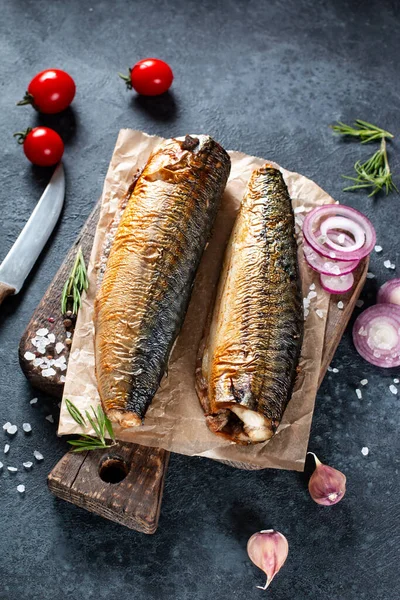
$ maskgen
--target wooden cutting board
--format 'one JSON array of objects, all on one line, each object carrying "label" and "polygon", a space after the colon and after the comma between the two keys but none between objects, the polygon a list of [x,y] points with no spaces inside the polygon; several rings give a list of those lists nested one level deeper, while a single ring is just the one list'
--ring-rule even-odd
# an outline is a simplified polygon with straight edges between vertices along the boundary
[{"label": "wooden cutting board", "polygon": [[[48,476],[48,488],[57,496],[99,515],[144,533],[154,533],[157,528],[163,490],[164,480],[170,453],[162,449],[142,447],[136,444],[120,442],[106,453],[102,450],[78,454],[70,452],[65,455]],[[62,288],[74,262],[77,250],[80,245],[87,263],[89,259],[100,209],[100,202],[98,202],[34,313],[20,342],[19,353],[21,368],[33,386],[59,399],[63,391],[62,373],[57,369],[55,376],[43,377],[41,368],[25,357],[25,353],[34,351],[31,340],[42,327],[55,335],[54,347],[48,347],[49,355],[58,358],[64,354],[68,362],[69,349],[66,326],[60,312]],[[341,296],[331,296],[319,382],[320,385],[348,322],[365,281],[369,258],[365,258],[354,273],[355,284],[350,292]],[[59,355],[55,349],[57,342],[62,342],[65,346]],[[344,309],[336,307],[339,300],[343,301]],[[243,469],[242,464],[232,464]]]}]

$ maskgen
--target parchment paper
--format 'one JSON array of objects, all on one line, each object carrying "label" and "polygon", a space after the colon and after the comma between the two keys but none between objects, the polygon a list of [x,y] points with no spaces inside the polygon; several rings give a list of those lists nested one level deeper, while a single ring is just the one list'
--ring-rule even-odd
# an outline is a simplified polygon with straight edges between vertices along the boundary
[{"label": "parchment paper", "polygon": [[[231,151],[232,166],[229,180],[215,224],[212,237],[202,259],[197,276],[187,316],[171,357],[168,371],[145,417],[145,424],[139,428],[124,429],[114,426],[116,438],[188,455],[204,456],[212,459],[232,461],[248,468],[265,468],[270,467],[297,470],[303,470],[306,454],[321,361],[329,296],[319,285],[318,276],[304,264],[300,234],[298,240],[303,296],[308,296],[310,284],[315,283],[317,296],[311,300],[310,311],[305,323],[305,333],[300,362],[300,371],[294,392],[275,436],[267,442],[250,446],[238,446],[215,435],[208,430],[194,387],[195,361],[205,322],[219,276],[224,250],[247,182],[253,169],[263,164],[266,160]],[[106,229],[112,220],[137,170],[146,163],[151,152],[163,139],[132,130],[120,130],[104,185],[100,218],[96,232],[88,270],[90,285],[79,312],[71,350],[58,431],[60,435],[83,433],[81,429],[69,415],[64,400],[69,397],[82,411],[99,403],[94,367],[93,325],[92,317],[97,275]],[[282,172],[290,193],[298,220],[316,205],[335,202],[320,188],[306,177],[279,167]]]}]

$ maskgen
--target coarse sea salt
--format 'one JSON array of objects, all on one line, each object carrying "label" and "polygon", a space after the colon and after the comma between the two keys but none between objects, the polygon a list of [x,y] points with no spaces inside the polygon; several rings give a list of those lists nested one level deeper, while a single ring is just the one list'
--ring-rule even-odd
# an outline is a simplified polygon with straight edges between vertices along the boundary
[{"label": "coarse sea salt", "polygon": [[60,354],[65,347],[65,346],[62,342],[58,342],[55,347],[56,353],[59,354]]},{"label": "coarse sea salt", "polygon": [[23,494],[25,491],[25,485],[21,484],[17,486],[17,491],[21,494]]},{"label": "coarse sea salt", "polygon": [[337,304],[338,309],[342,310],[344,307],[344,303],[341,301],[340,300]]},{"label": "coarse sea salt", "polygon": [[37,403],[38,402],[38,398],[34,398],[30,400],[30,404],[33,405]]},{"label": "coarse sea salt", "polygon": [[356,302],[356,306],[359,308],[360,308],[364,305],[364,301],[362,299],[358,299]]},{"label": "coarse sea salt", "polygon": [[23,423],[22,427],[24,432],[26,433],[30,433],[32,430],[31,425],[28,423]]},{"label": "coarse sea salt", "polygon": [[300,205],[302,206],[295,207],[293,212],[295,213],[293,214],[298,214],[303,212],[305,211],[305,207],[304,205]]},{"label": "coarse sea salt", "polygon": [[38,461],[42,461],[44,459],[43,455],[39,452],[40,451],[34,450],[33,454],[36,460]]},{"label": "coarse sea salt", "polygon": [[47,335],[49,332],[50,331],[46,328],[42,328],[36,331],[36,335],[39,337],[43,337]]},{"label": "coarse sea salt", "polygon": [[382,247],[379,245],[375,245],[375,247],[374,248],[376,253],[378,253],[382,252]]},{"label": "coarse sea salt", "polygon": [[36,357],[37,356],[33,353],[29,351],[28,351],[24,353],[24,358],[29,361],[33,361]]},{"label": "coarse sea salt", "polygon": [[315,311],[318,317],[322,319],[324,316],[324,312],[320,309],[318,309]]},{"label": "coarse sea salt", "polygon": [[394,378],[393,381],[395,384],[399,384],[400,382],[400,380],[396,378]]},{"label": "coarse sea salt", "polygon": [[55,337],[54,333],[49,333],[47,337],[48,339],[51,343],[55,343],[56,338]]},{"label": "coarse sea salt", "polygon": [[315,290],[315,287],[316,289],[315,283],[312,283],[311,285],[310,283],[309,290]]},{"label": "coarse sea salt", "polygon": [[337,368],[332,368],[332,372],[336,374],[337,373],[339,373],[339,369]]},{"label": "coarse sea salt", "polygon": [[54,419],[53,415],[50,414],[45,417],[47,421],[51,422],[49,423],[54,423]]},{"label": "coarse sea salt", "polygon": [[389,260],[385,260],[384,263],[383,263],[386,268],[389,269],[391,268],[391,261]]},{"label": "coarse sea salt", "polygon": [[313,290],[309,292],[308,297],[309,299],[313,299],[313,298],[317,297],[317,292]]},{"label": "coarse sea salt", "polygon": [[15,435],[18,429],[19,428],[15,425],[10,425],[7,430],[6,430],[9,435]]},{"label": "coarse sea salt", "polygon": [[367,272],[366,277],[367,279],[371,279],[375,278],[375,275],[371,272]]},{"label": "coarse sea salt", "polygon": [[363,379],[360,381],[360,385],[365,386],[368,384],[368,380],[367,379]]},{"label": "coarse sea salt", "polygon": [[47,368],[41,371],[43,372],[41,373],[43,377],[50,377],[56,374],[56,370],[51,367],[49,368]]},{"label": "coarse sea salt", "polygon": [[390,392],[394,395],[397,395],[398,391],[397,387],[395,385],[391,384],[389,387]]},{"label": "coarse sea salt", "polygon": [[10,446],[9,444],[5,444],[4,450],[4,454],[7,454],[9,452]]},{"label": "coarse sea salt", "polygon": [[367,456],[369,454],[369,450],[368,447],[363,447],[361,450],[361,454],[362,452],[363,456]]},{"label": "coarse sea salt", "polygon": [[36,358],[32,361],[33,366],[35,366],[36,367],[41,365],[44,361],[44,359],[40,357]]},{"label": "coarse sea salt", "polygon": [[66,379],[67,378],[63,375],[61,376],[60,377],[60,381],[61,383],[65,383]]},{"label": "coarse sea salt", "polygon": [[10,422],[6,422],[3,426],[3,430],[8,430],[8,429],[11,425],[11,423]]},{"label": "coarse sea salt", "polygon": [[358,399],[362,399],[362,393],[360,389],[358,387],[355,391],[356,394]]},{"label": "coarse sea salt", "polygon": [[18,471],[18,468],[10,466],[7,467],[7,468],[10,472],[14,473]]},{"label": "coarse sea salt", "polygon": [[33,464],[33,462],[29,461],[27,461],[22,463],[24,467],[26,470],[30,470],[32,468]]},{"label": "coarse sea salt", "polygon": [[3,468],[3,464],[4,463],[0,462],[0,472]]}]

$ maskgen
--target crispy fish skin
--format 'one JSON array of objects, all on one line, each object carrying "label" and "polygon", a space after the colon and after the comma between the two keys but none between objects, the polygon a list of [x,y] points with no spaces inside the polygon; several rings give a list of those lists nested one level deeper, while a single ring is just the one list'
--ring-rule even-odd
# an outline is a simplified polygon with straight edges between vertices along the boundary
[{"label": "crispy fish skin", "polygon": [[303,336],[303,312],[292,206],[286,185],[279,170],[266,164],[252,173],[227,248],[213,312],[200,348],[196,379],[196,388],[205,413],[208,426],[213,432],[237,443],[247,444],[265,441],[274,434],[292,393]]},{"label": "crispy fish skin", "polygon": [[98,388],[103,407],[110,419],[124,427],[140,425],[164,374],[171,350],[185,316],[197,268],[208,239],[230,171],[230,158],[223,148],[208,136],[199,135],[167,140],[150,157],[131,194],[118,226],[95,303],[95,359]]}]

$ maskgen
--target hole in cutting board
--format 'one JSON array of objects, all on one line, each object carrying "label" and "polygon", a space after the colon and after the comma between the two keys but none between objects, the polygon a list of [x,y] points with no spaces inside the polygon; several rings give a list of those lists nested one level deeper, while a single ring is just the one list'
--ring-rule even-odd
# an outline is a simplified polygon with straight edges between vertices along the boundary
[{"label": "hole in cutting board", "polygon": [[99,475],[102,480],[107,483],[114,484],[118,483],[125,479],[129,471],[129,467],[127,463],[121,457],[117,456],[113,456],[107,455],[101,461],[99,467]]}]

